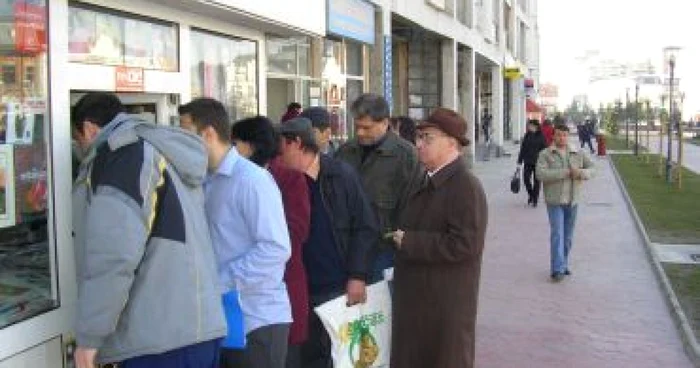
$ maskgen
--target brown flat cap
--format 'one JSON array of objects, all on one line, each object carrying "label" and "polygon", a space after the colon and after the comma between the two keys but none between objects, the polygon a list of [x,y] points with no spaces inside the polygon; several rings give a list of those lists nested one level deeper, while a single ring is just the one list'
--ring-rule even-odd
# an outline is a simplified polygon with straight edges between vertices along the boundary
[{"label": "brown flat cap", "polygon": [[466,136],[467,124],[464,118],[456,112],[450,109],[439,107],[433,111],[431,115],[417,126],[417,129],[424,129],[429,127],[433,127],[458,140],[458,141],[462,146],[466,146],[470,143]]}]

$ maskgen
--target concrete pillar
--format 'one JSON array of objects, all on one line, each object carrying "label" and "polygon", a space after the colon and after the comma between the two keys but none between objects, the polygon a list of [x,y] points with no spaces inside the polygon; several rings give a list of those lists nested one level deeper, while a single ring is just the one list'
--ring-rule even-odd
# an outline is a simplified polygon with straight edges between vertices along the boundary
[{"label": "concrete pillar", "polygon": [[511,81],[511,89],[512,93],[511,96],[512,100],[511,107],[511,121],[512,141],[520,141],[525,132],[525,128],[527,116],[526,113],[524,79],[522,78]]},{"label": "concrete pillar", "polygon": [[458,87],[459,99],[459,113],[462,114],[467,122],[467,137],[471,144],[465,148],[464,154],[469,166],[474,164],[476,153],[476,132],[478,122],[474,121],[477,95],[476,86],[476,56],[474,50],[465,48],[458,52],[459,61],[458,65],[460,66],[459,71]]},{"label": "concrete pillar", "polygon": [[522,79],[515,79],[510,81],[511,94],[510,95],[511,100],[510,103],[510,118],[511,116],[510,126],[511,140],[515,140],[520,138],[516,134],[518,129],[516,128],[519,124],[521,117],[519,114],[520,109],[519,102],[519,93],[518,84]]},{"label": "concrete pillar", "polygon": [[442,106],[456,110],[458,109],[457,82],[457,43],[452,39],[446,39],[441,41],[442,57],[442,91],[441,95],[442,99]]},{"label": "concrete pillar", "polygon": [[383,15],[383,9],[380,7],[375,7],[375,31],[374,44],[372,48],[371,56],[369,62],[370,66],[369,71],[369,92],[383,95],[384,91],[384,60],[385,56],[384,49]]},{"label": "concrete pillar", "polygon": [[391,61],[393,56],[391,53],[391,10],[389,1],[380,1],[375,4],[375,43],[372,49],[372,55],[370,59],[369,84],[369,91],[383,96],[387,99],[391,108],[392,100],[391,92],[392,80]]},{"label": "concrete pillar", "polygon": [[492,135],[492,142],[499,146],[503,145],[503,141],[504,134],[503,130],[504,116],[503,112],[504,104],[504,80],[502,66],[498,65],[491,68],[492,79],[492,110],[491,112],[493,116],[492,123],[493,134]]}]

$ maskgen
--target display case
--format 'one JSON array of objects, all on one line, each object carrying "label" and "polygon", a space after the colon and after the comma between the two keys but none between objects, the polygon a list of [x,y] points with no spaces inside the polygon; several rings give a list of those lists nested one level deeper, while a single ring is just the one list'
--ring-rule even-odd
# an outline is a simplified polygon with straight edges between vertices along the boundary
[{"label": "display case", "polygon": [[[36,0],[32,1],[0,1],[0,14],[4,17],[11,13],[13,32],[0,34],[0,68],[2,76],[0,87],[0,330],[56,308],[58,304],[56,268],[49,233],[48,209],[50,186],[48,175],[49,149],[48,89],[46,27],[47,11],[45,1]],[[6,27],[7,23],[3,22],[0,27]]]}]

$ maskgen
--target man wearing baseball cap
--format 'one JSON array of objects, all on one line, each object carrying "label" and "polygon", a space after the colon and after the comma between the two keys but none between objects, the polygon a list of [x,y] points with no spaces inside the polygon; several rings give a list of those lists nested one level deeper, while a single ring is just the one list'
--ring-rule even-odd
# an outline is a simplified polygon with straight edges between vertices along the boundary
[{"label": "man wearing baseball cap", "polygon": [[[311,121],[303,117],[298,117],[279,126],[281,158],[286,165],[305,174],[310,195],[311,209],[310,229],[308,240],[304,246],[303,259],[308,278],[311,309],[346,293],[349,306],[366,301],[366,283],[372,271],[370,252],[376,247],[378,228],[377,221],[359,178],[351,166],[341,161],[320,153],[315,137]],[[331,341],[315,312],[309,315],[309,337],[302,347],[302,366],[306,368],[329,367],[331,363]]]}]

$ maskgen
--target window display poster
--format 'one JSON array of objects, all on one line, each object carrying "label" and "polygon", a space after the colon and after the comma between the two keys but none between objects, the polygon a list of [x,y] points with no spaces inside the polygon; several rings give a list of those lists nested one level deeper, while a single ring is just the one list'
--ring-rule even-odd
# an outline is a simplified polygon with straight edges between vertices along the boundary
[{"label": "window display poster", "polygon": [[14,179],[13,144],[0,144],[0,228],[4,228],[14,226],[16,222],[15,209],[15,191],[14,189],[15,183]]},{"label": "window display poster", "polygon": [[105,14],[77,8],[71,8],[69,19],[69,41],[70,61],[104,64],[109,65],[120,64],[123,62],[124,44],[123,34],[124,20],[116,16],[109,14]]},{"label": "window display poster", "polygon": [[48,188],[47,185],[47,161],[45,145],[41,143],[29,145],[14,145],[14,179],[15,201],[16,222],[19,223],[27,222],[37,218],[42,218],[46,216]]},{"label": "window display poster", "polygon": [[91,48],[94,43],[96,34],[95,18],[95,14],[90,11],[77,8],[72,8],[69,14],[69,51],[71,56],[71,60],[78,61],[84,61],[90,53]]}]

